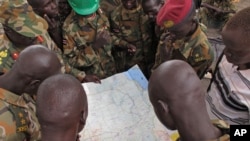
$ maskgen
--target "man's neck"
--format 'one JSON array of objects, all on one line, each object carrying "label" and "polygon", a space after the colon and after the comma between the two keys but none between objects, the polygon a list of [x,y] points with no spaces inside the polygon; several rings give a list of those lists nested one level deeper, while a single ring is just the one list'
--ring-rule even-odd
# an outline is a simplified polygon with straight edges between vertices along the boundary
[{"label": "man's neck", "polygon": [[18,85],[19,82],[14,83],[10,80],[13,80],[7,75],[2,75],[0,78],[0,87],[13,93],[17,95],[21,95],[19,88],[20,88]]},{"label": "man's neck", "polygon": [[47,131],[42,130],[42,141],[76,141],[77,135],[74,134],[64,133],[55,132],[47,130]]},{"label": "man's neck", "polygon": [[[205,112],[198,112],[197,108],[193,111],[185,112],[180,113],[185,116],[187,117],[182,117],[178,118],[177,127],[178,130],[180,134],[181,140],[182,141],[195,141],[208,140],[215,139],[221,136],[221,131],[212,124],[207,113]],[[189,114],[192,113],[191,115]]]}]

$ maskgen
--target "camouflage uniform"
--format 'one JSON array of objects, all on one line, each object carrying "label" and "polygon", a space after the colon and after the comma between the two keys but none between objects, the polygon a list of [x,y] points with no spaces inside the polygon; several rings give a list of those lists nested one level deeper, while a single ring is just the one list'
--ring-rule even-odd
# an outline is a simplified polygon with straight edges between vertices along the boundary
[{"label": "camouflage uniform", "polygon": [[[214,10],[204,7],[202,7],[199,12],[199,17],[201,22],[210,27],[215,27],[220,28],[227,22],[229,18],[233,16],[233,14],[231,13],[221,13],[219,14],[214,11]],[[236,11],[236,8],[234,4],[233,0],[206,0],[203,2],[218,8],[224,11]]]},{"label": "camouflage uniform", "polygon": [[[43,45],[47,47],[51,50],[56,53],[62,64],[62,71],[73,75],[81,80],[85,77],[85,73],[81,71],[75,69],[70,66],[67,62],[61,51],[56,45],[50,37],[47,31],[48,27],[48,23],[45,20],[34,13],[32,7],[28,4],[27,0],[0,0],[0,8],[1,6],[0,15],[0,23],[7,25],[9,27],[26,38],[30,38],[30,39],[34,40],[34,44],[39,44]],[[12,53],[15,52],[19,53],[24,47],[18,47],[11,42],[9,40],[4,33],[3,29],[0,26],[0,35],[1,33],[0,40],[1,38],[0,45],[0,53],[4,54],[0,56],[0,60],[2,57],[2,64],[0,64],[0,72],[3,73],[7,72],[13,65],[15,60],[12,59]],[[5,64],[5,66],[2,65]]]},{"label": "camouflage uniform", "polygon": [[100,0],[100,5],[101,9],[103,9],[105,14],[106,14],[107,17],[109,17],[111,12],[118,6],[121,4],[121,0]]},{"label": "camouflage uniform", "polygon": [[[142,7],[140,5],[134,10],[128,10],[123,7],[123,5],[121,5],[115,9],[111,14],[111,30],[113,33],[113,39],[115,47],[114,52],[114,57],[116,61],[117,70],[120,72],[130,68],[131,67],[137,63],[144,73],[145,74],[147,74],[147,67],[149,64],[150,60],[154,60],[153,59],[154,54],[149,54],[153,51],[151,51],[152,47],[152,34],[151,26],[149,22],[148,17],[143,11]],[[128,44],[133,44],[137,49],[134,55],[130,55],[128,54],[126,49],[121,50],[121,48],[126,48],[127,43]]]},{"label": "camouflage uniform", "polygon": [[36,141],[41,139],[40,126],[37,118],[35,114],[35,104],[31,97],[27,95],[19,96],[15,94],[1,88],[0,89],[0,140],[19,141],[23,141],[26,139],[32,141]]},{"label": "camouflage uniform", "polygon": [[173,40],[169,40],[166,42],[160,42],[158,46],[156,56],[155,63],[153,69],[157,68],[160,64],[164,62],[162,55],[162,48],[167,48],[167,50],[170,50],[168,59],[176,59],[183,60],[190,64],[194,69],[199,77],[202,78],[204,74],[211,65],[214,59],[214,51],[210,44],[209,43],[207,37],[203,31],[202,31],[200,26],[198,26],[195,32],[190,36],[183,39],[172,41]]},{"label": "camouflage uniform", "polygon": [[63,37],[66,42],[63,47],[64,47],[64,53],[68,60],[71,65],[76,68],[83,71],[87,74],[97,75],[100,78],[104,78],[112,75],[116,73],[114,60],[112,54],[111,56],[112,42],[111,37],[107,40],[107,44],[104,45],[100,48],[96,49],[92,46],[97,39],[97,35],[103,32],[108,32],[110,35],[109,26],[109,22],[107,18],[100,9],[98,9],[95,17],[85,18],[81,16],[76,14],[73,10],[67,18],[64,23],[63,30]]}]

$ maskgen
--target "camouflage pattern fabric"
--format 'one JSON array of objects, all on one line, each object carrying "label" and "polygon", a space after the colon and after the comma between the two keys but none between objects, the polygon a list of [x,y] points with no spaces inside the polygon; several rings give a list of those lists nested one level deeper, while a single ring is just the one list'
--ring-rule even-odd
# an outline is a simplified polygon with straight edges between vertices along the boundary
[{"label": "camouflage pattern fabric", "polygon": [[1,0],[0,3],[1,10],[0,13],[0,23],[7,25],[9,27],[15,31],[23,35],[23,36],[37,38],[38,42],[43,45],[47,47],[51,50],[56,50],[58,49],[55,44],[51,39],[48,33],[47,34],[48,25],[46,21],[45,20],[34,13],[32,7],[28,4],[27,0]]},{"label": "camouflage pattern fabric", "polygon": [[26,139],[32,141],[36,141],[41,139],[40,126],[36,117],[34,109],[30,108],[31,106],[28,105],[33,105],[33,107],[35,107],[34,102],[31,98],[28,98],[28,96],[29,95],[23,96],[27,98],[25,99],[22,97],[0,88],[0,140],[20,141],[24,141]]},{"label": "camouflage pattern fabric", "polygon": [[198,26],[198,27],[194,33],[189,37],[183,38],[185,39],[175,40],[176,41],[168,40],[166,43],[163,38],[160,41],[157,50],[155,62],[153,69],[157,68],[157,67],[166,60],[162,59],[165,57],[162,53],[162,48],[167,48],[165,49],[170,50],[169,53],[169,58],[167,59],[177,59],[185,61],[191,65],[194,69],[199,77],[202,78],[203,76],[211,65],[214,59],[214,51],[209,42],[204,32],[202,31],[200,26]]},{"label": "camouflage pattern fabric", "polygon": [[[203,23],[208,26],[211,27],[221,28],[227,22],[229,18],[233,16],[233,13],[217,13],[213,10],[208,8],[202,7],[199,11],[199,16],[201,23]],[[224,11],[236,11],[236,8],[234,3],[233,0],[205,0],[203,2],[218,8]]]},{"label": "camouflage pattern fabric", "polygon": [[21,50],[17,48],[13,48],[13,46],[9,40],[8,42],[8,39],[5,34],[2,37],[2,43],[0,45],[0,73],[5,73],[9,71],[12,67],[14,64],[16,59],[14,58],[14,54],[19,54]]},{"label": "camouflage pattern fabric", "polygon": [[107,17],[109,17],[111,12],[118,6],[121,4],[121,0],[100,0],[100,4],[101,10],[102,8],[104,12]]},{"label": "camouflage pattern fabric", "polygon": [[[65,56],[69,61],[70,65],[90,75],[96,75],[100,78],[104,78],[112,75],[116,73],[115,65],[113,57],[111,54],[112,44],[112,40],[109,29],[110,27],[109,22],[107,18],[99,8],[95,17],[85,18],[77,14],[72,10],[71,14],[67,18],[64,23],[63,30],[63,37],[66,41],[66,44],[64,44],[64,52]],[[97,49],[93,47],[94,42],[98,40],[97,36],[104,32],[108,33],[109,38],[105,41],[108,42],[101,47]]]},{"label": "camouflage pattern fabric", "polygon": [[[121,5],[115,9],[111,14],[111,30],[113,33],[113,37],[114,45],[116,46],[113,53],[116,61],[116,66],[119,73],[128,69],[136,64],[138,64],[141,69],[144,73],[145,74],[147,74],[147,68],[152,62],[149,61],[154,60],[154,54],[152,54],[152,32],[153,30],[147,15],[144,13],[142,7],[139,5],[136,9],[132,10],[128,10],[123,7],[123,5]],[[134,55],[130,55],[127,51],[126,49],[121,50],[121,48],[126,48],[127,43],[128,44],[133,44],[137,49]]]},{"label": "camouflage pattern fabric", "polygon": [[[48,27],[48,23],[42,18],[34,13],[32,7],[28,4],[27,0],[0,0],[0,8],[1,6],[0,15],[0,23],[4,24],[25,37],[31,38],[35,38],[36,40],[34,44],[39,44],[43,45],[47,47],[52,51],[56,53],[58,57],[62,64],[62,72],[64,73],[65,72],[71,74],[80,80],[81,80],[85,77],[85,73],[76,69],[75,69],[68,64],[66,59],[63,55],[61,51],[50,37],[47,31]],[[2,64],[6,64],[4,66],[0,64],[0,69],[1,73],[6,72],[11,68],[14,62],[12,58],[11,57],[13,52],[17,52],[20,53],[20,51],[25,48],[24,47],[20,47],[23,49],[17,49],[17,47],[12,43],[9,40],[4,34],[4,31],[2,26],[0,26],[0,54],[1,52],[0,58],[2,58]]]},{"label": "camouflage pattern fabric", "polygon": [[40,17],[36,15],[33,11],[32,7],[27,3],[27,0],[0,0],[1,11],[0,12],[0,23],[8,25],[11,28],[27,37],[35,37],[44,33],[42,29],[43,29],[47,30],[48,26],[47,22]]}]

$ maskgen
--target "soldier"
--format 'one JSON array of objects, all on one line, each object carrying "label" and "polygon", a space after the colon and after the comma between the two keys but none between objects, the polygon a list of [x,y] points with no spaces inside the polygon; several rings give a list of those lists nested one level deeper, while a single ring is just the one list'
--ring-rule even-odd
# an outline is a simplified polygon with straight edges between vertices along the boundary
[{"label": "soldier", "polygon": [[[21,50],[22,50],[29,45],[38,44],[39,44],[43,45],[56,52],[58,51],[58,49],[47,33],[46,29],[48,28],[47,22],[38,16],[36,16],[32,9],[28,4],[26,0],[16,1],[9,1],[5,0],[1,3],[0,20],[0,24],[1,22],[3,26],[2,39],[3,39],[0,45],[0,49],[2,53],[8,51],[7,56],[2,56],[2,60],[6,60],[7,59],[9,61],[2,61],[5,62],[1,64],[3,64],[8,63],[9,67],[5,68],[5,66],[0,65],[1,71],[3,73],[8,71],[13,64]],[[16,57],[11,57],[14,55]]]},{"label": "soldier", "polygon": [[[136,64],[138,64],[145,76],[149,77],[148,72],[148,68],[153,62],[154,58],[154,54],[152,54],[152,33],[150,22],[147,15],[144,13],[138,0],[128,1],[130,0],[121,0],[122,4],[118,7],[114,9],[114,10],[111,14],[111,21],[110,19],[111,26],[111,30],[113,33],[113,38],[115,47],[113,52],[116,63],[116,67],[118,72],[125,71]],[[135,52],[131,53],[130,49]]]},{"label": "soldier", "polygon": [[48,27],[48,23],[42,18],[34,13],[31,6],[27,2],[26,0],[14,0],[10,1],[4,0],[0,3],[1,4],[0,17],[0,21],[4,26],[6,37],[3,37],[4,41],[2,42],[0,47],[0,51],[3,52],[10,50],[15,50],[11,52],[7,52],[7,56],[2,57],[3,62],[2,64],[8,63],[8,67],[6,68],[0,64],[0,68],[3,73],[9,70],[16,58],[11,57],[14,52],[17,57],[21,50],[23,50],[26,46],[34,44],[39,44],[43,45],[47,47],[51,50],[56,53],[62,64],[62,71],[71,74],[77,78],[82,82],[88,82],[88,77],[86,77],[85,73],[76,69],[72,68],[67,62],[62,54],[62,52],[56,45],[50,37],[47,31]]},{"label": "soldier", "polygon": [[200,21],[209,27],[214,27],[220,29],[221,29],[228,20],[229,18],[233,16],[233,15],[236,11],[236,8],[234,4],[235,3],[234,0],[204,0],[206,1],[202,2],[200,12]]},{"label": "soldier", "polygon": [[163,62],[168,60],[175,59],[183,60],[189,63],[194,69],[199,77],[202,78],[212,64],[214,57],[214,52],[208,41],[207,37],[201,29],[201,27],[198,22],[195,18],[195,5],[193,0],[178,0],[180,1],[172,0],[167,1],[164,5],[159,12],[157,16],[157,24],[164,27],[169,30],[169,35],[167,35],[164,42],[159,42],[160,46],[157,51],[155,64],[154,69]]},{"label": "soldier", "polygon": [[27,0],[28,2],[32,7],[35,13],[37,14],[46,20],[49,25],[48,30],[48,32],[50,36],[56,44],[62,51],[63,47],[62,32],[60,25],[59,17],[58,4],[55,0]]},{"label": "soldier", "polygon": [[81,131],[85,125],[88,113],[88,108],[87,97],[83,88],[80,82],[73,77],[69,75],[63,74],[59,74],[50,77],[45,80],[39,87],[37,95],[37,100],[36,104],[37,108],[37,115],[39,122],[41,125],[42,141],[77,141],[77,133]]},{"label": "soldier", "polygon": [[115,65],[113,57],[111,53],[112,46],[112,40],[109,29],[110,27],[109,22],[107,18],[104,14],[99,7],[99,0],[68,0],[69,3],[73,10],[72,11],[65,21],[63,28],[63,36],[66,42],[64,45],[64,53],[67,58],[72,66],[80,70],[85,72],[86,74],[94,77],[94,80],[96,80],[96,76],[102,79],[112,75],[116,73]]},{"label": "soldier", "polygon": [[110,13],[118,6],[121,4],[121,0],[100,0],[100,4],[101,10],[102,8],[104,12],[107,17],[110,17]]},{"label": "soldier", "polygon": [[149,86],[148,88],[150,101],[154,108],[155,113],[163,125],[171,130],[178,130],[180,137],[177,141],[230,141],[229,130],[229,125],[223,121],[219,120],[210,120],[209,116],[206,110],[206,106],[204,98],[205,96],[205,90],[202,89],[202,84],[195,72],[190,65],[185,62],[181,60],[170,60],[160,65],[152,74],[149,81]]},{"label": "soldier", "polygon": [[72,9],[69,4],[68,1],[69,0],[59,0],[58,4],[59,16],[60,26],[62,29],[63,25],[63,24],[67,17],[70,13]]},{"label": "soldier", "polygon": [[[154,53],[154,60],[155,60],[157,48],[159,48],[159,42],[164,42],[165,35],[167,32],[167,30],[162,27],[157,25],[156,22],[156,18],[159,11],[164,4],[165,2],[165,0],[142,0],[142,5],[143,11],[148,15],[150,22],[151,20],[151,25],[153,29],[152,40],[152,46],[153,50],[152,53]],[[151,72],[153,70],[150,70],[150,74]],[[151,68],[152,69],[153,65]]]},{"label": "soldier", "polygon": [[48,77],[61,72],[61,64],[56,54],[52,52],[45,47],[41,45],[34,45],[26,48],[21,52],[16,62],[13,66],[11,70],[0,77],[0,112],[1,110],[0,119],[0,136],[1,140],[18,141],[30,140],[33,141],[41,139],[40,130],[40,126],[37,119],[35,112],[36,112],[34,102],[34,100],[30,97],[36,95],[38,87],[42,81]]}]

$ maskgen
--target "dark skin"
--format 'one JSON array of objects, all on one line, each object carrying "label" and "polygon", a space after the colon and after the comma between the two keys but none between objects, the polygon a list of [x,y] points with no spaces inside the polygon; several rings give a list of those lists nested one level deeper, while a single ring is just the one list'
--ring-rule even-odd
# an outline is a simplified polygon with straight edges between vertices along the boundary
[{"label": "dark skin", "polygon": [[[163,35],[162,38],[165,38],[165,42],[166,44],[170,39],[173,43],[176,40],[184,39],[185,41],[185,37],[189,37],[190,36],[196,31],[198,24],[196,20],[192,19],[189,20],[173,27],[167,30],[170,32],[166,33],[165,32],[165,37]],[[170,55],[173,49],[174,48],[166,48],[165,46],[161,46],[164,47],[160,49],[162,50],[161,52],[162,58],[167,61],[167,60],[171,59],[171,57]]]},{"label": "dark skin", "polygon": [[[20,53],[18,58],[10,71],[6,73],[0,77],[0,87],[8,90],[18,95],[20,95],[24,93],[26,93],[30,95],[36,95],[38,87],[42,81],[48,77],[53,75],[56,74],[61,73],[61,64],[59,60],[55,54],[50,51],[45,47],[41,45],[33,45],[26,48]],[[32,58],[34,59],[29,59]]]},{"label": "dark skin", "polygon": [[58,7],[60,17],[63,22],[70,13],[72,9],[68,3],[68,1],[66,0],[59,0]]},{"label": "dark skin", "polygon": [[142,0],[142,7],[144,12],[148,15],[150,20],[155,22],[156,21],[156,17],[160,9],[164,3],[166,1],[162,0]]},{"label": "dark skin", "polygon": [[224,53],[228,61],[229,62],[239,67],[237,68],[240,70],[242,70],[249,69],[250,57],[250,47],[249,49],[250,43],[248,42],[246,42],[241,39],[245,39],[244,34],[241,34],[244,32],[243,29],[227,30],[227,27],[225,26],[222,31],[222,36],[224,44],[225,44]]},{"label": "dark skin", "polygon": [[4,30],[5,33],[8,38],[15,46],[16,47],[22,49],[23,49],[28,46],[31,45],[32,45],[36,42],[37,38],[35,37],[27,37],[17,32],[11,28],[6,25],[3,24]]},{"label": "dark skin", "polygon": [[[63,50],[63,43],[62,32],[60,24],[58,19],[56,19],[59,14],[58,7],[56,0],[28,0],[29,3],[37,14],[44,18],[48,23],[49,24],[49,28],[48,31],[51,37],[60,49]],[[100,83],[100,79],[97,76],[93,75],[86,75],[86,77],[80,82],[91,82]]]},{"label": "dark skin", "polygon": [[58,74],[60,75],[55,75],[47,79],[43,82],[39,88],[37,96],[37,113],[38,119],[41,125],[42,139],[44,141],[73,141],[79,139],[78,133],[82,130],[85,124],[88,113],[88,109],[87,98],[86,94],[80,82],[72,76],[65,74]]},{"label": "dark skin", "polygon": [[35,13],[42,17],[48,22],[49,26],[49,27],[48,31],[51,37],[60,49],[62,50],[63,43],[62,38],[62,33],[60,25],[60,22],[58,18],[59,14],[58,7],[58,3],[55,1],[57,0],[28,0],[29,3],[32,7]]},{"label": "dark skin", "polygon": [[172,60],[166,62],[161,65],[153,72],[149,81],[149,89],[148,87],[150,101],[154,108],[156,114],[158,118],[161,122],[166,127],[172,130],[177,129],[180,135],[182,141],[201,141],[210,140],[218,138],[223,135],[219,129],[212,125],[208,114],[206,110],[205,99],[204,101],[205,92],[202,88],[201,82],[196,73],[190,65],[183,61],[179,60]]},{"label": "dark skin", "polygon": [[136,0],[121,0],[121,1],[123,5],[123,7],[127,8],[125,9],[131,10],[136,9],[138,6],[138,1]]}]

